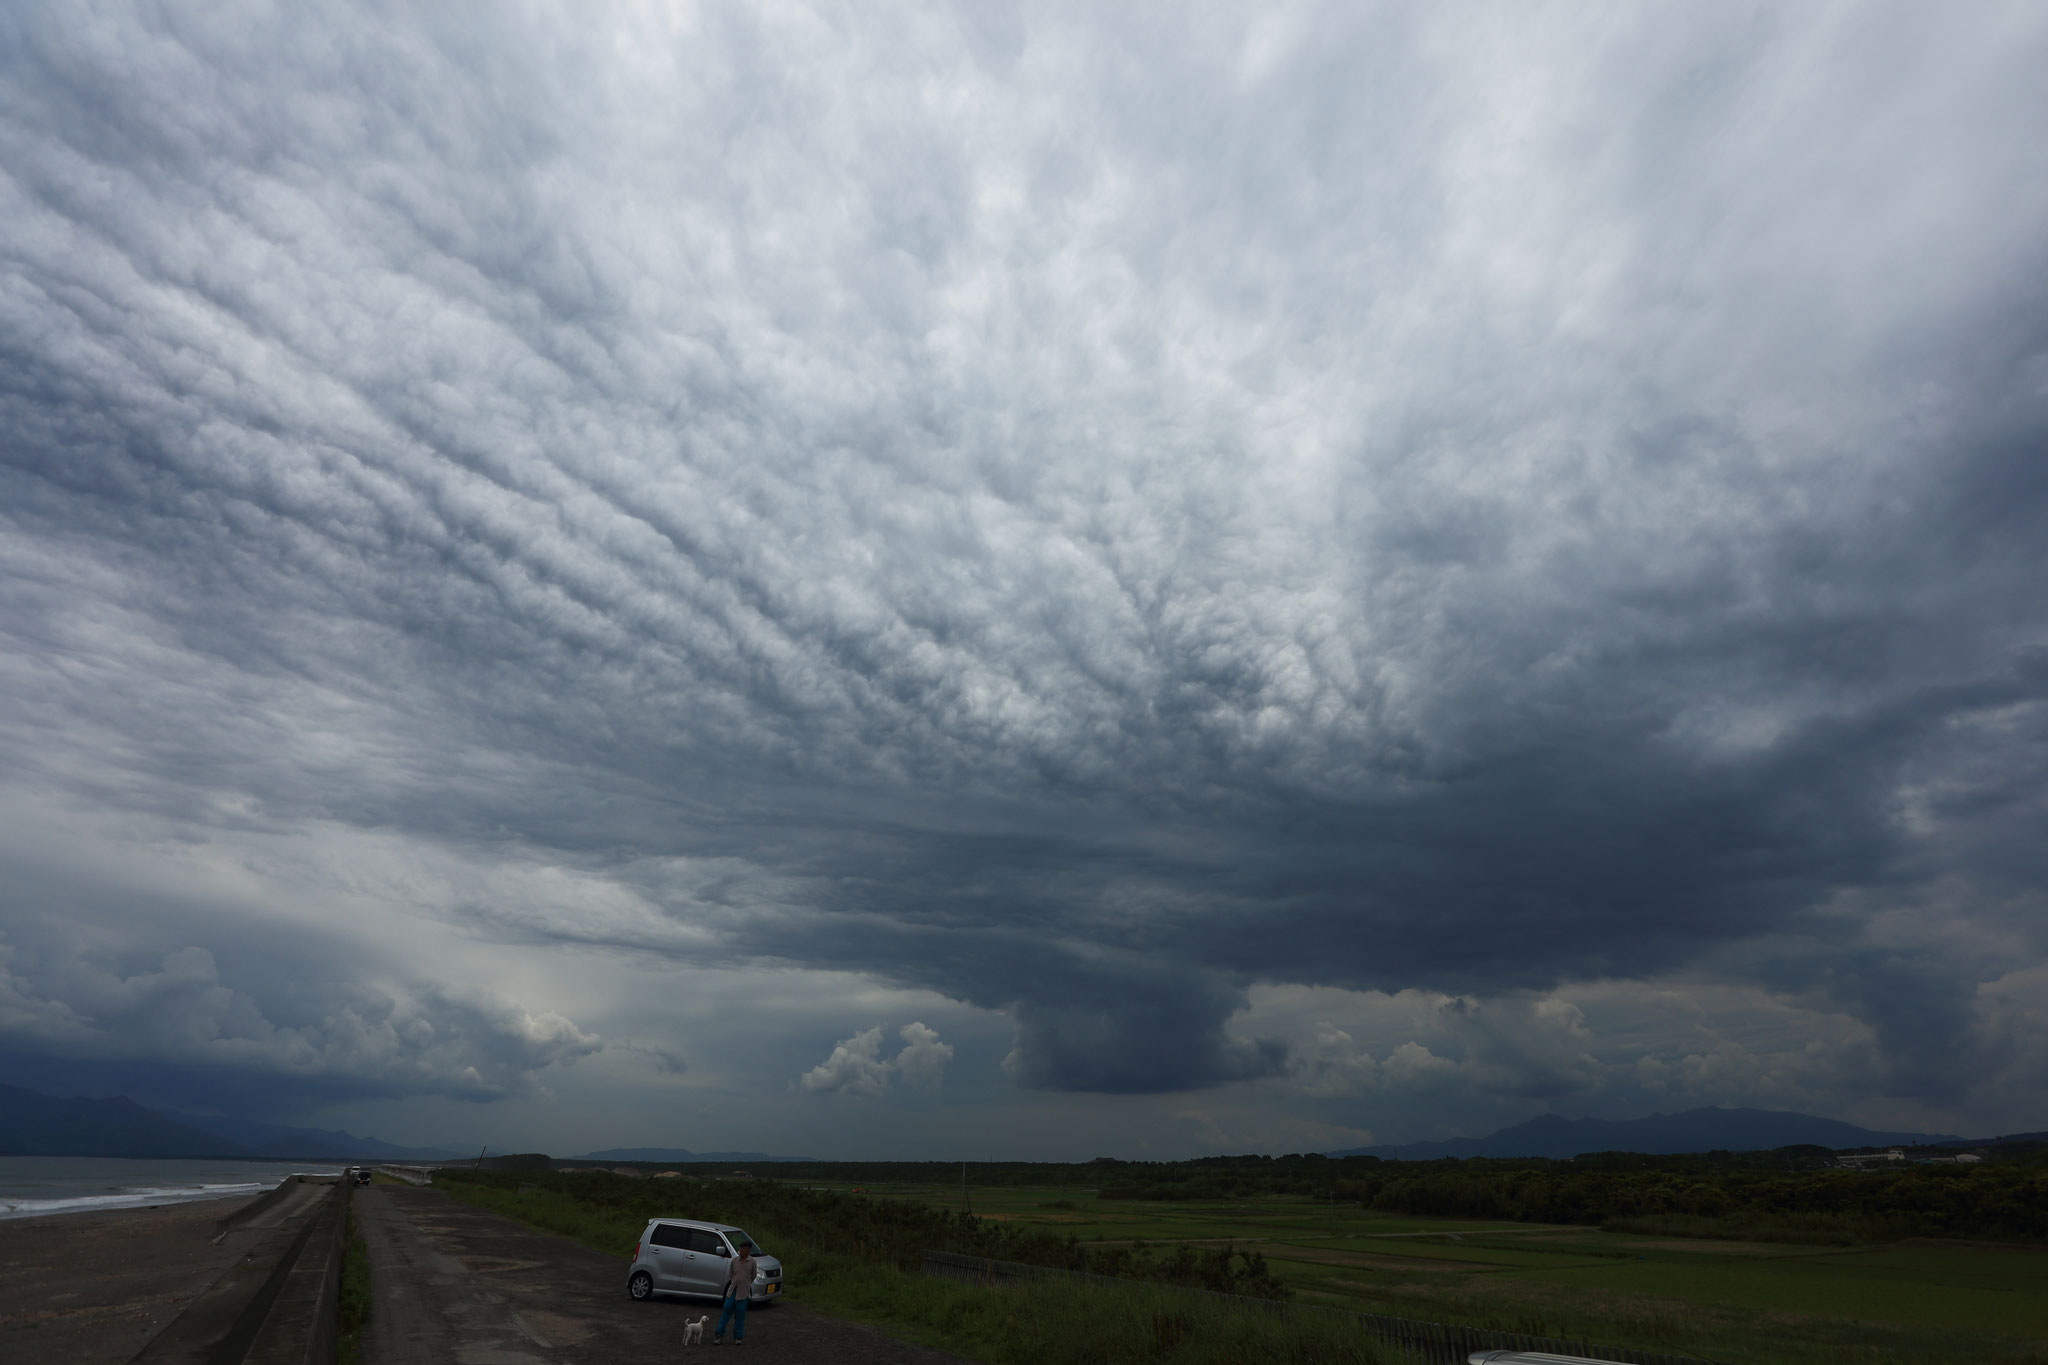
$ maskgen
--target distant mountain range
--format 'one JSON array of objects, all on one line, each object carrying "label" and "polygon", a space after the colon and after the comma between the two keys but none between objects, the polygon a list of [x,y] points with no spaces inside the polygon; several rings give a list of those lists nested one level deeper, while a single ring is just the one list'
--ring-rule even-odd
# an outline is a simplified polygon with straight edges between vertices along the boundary
[{"label": "distant mountain range", "polygon": [[255,1159],[434,1160],[455,1158],[465,1154],[434,1148],[408,1148],[340,1132],[289,1127],[252,1121],[152,1111],[124,1097],[105,1099],[57,1098],[19,1087],[0,1085],[0,1155],[28,1155]]},{"label": "distant mountain range", "polygon": [[682,1164],[715,1162],[719,1163],[808,1162],[816,1159],[805,1157],[781,1157],[755,1152],[726,1151],[695,1153],[686,1148],[608,1148],[569,1159],[618,1162]]},{"label": "distant mountain range", "polygon": [[[340,1131],[299,1128],[252,1120],[150,1110],[124,1097],[101,1099],[61,1098],[0,1084],[0,1155],[29,1155],[299,1160],[434,1161],[467,1159],[475,1153],[441,1148],[406,1147]],[[1837,1149],[1902,1145],[1983,1145],[2048,1139],[2048,1133],[2015,1134],[2000,1138],[1964,1139],[1953,1135],[1872,1130],[1807,1114],[1751,1109],[1702,1108],[1679,1114],[1615,1121],[1543,1115],[1484,1137],[1341,1149],[1327,1154],[1418,1161],[1450,1157],[1570,1157],[1590,1152],[1619,1151],[1659,1155],[1714,1151],[1756,1151],[1805,1144]],[[817,1159],[743,1151],[698,1152],[678,1147],[627,1147],[598,1150],[566,1160],[671,1164],[805,1162]]]},{"label": "distant mountain range", "polygon": [[60,1099],[17,1087],[0,1085],[0,1155],[127,1156],[246,1158],[248,1151],[226,1139],[180,1124],[124,1098],[96,1099]]},{"label": "distant mountain range", "polygon": [[1965,1140],[1951,1135],[1870,1130],[1839,1121],[1794,1112],[1708,1107],[1673,1115],[1655,1114],[1632,1120],[1567,1119],[1549,1113],[1484,1137],[1353,1148],[1327,1153],[1332,1156],[1366,1155],[1401,1160],[1478,1157],[1530,1157],[1565,1158],[1593,1152],[1617,1151],[1662,1155],[1716,1151],[1757,1151],[1806,1144],[1835,1149],[1878,1146],[1955,1144]]},{"label": "distant mountain range", "polygon": [[[0,1155],[209,1158],[274,1160],[405,1161],[427,1162],[470,1159],[478,1153],[433,1147],[406,1147],[341,1131],[296,1127],[236,1117],[149,1110],[125,1097],[106,1099],[57,1098],[20,1087],[0,1085]],[[741,1151],[694,1152],[681,1148],[614,1148],[570,1160],[649,1163],[753,1163],[812,1160]]]},{"label": "distant mountain range", "polygon": [[357,1137],[344,1131],[301,1128],[230,1117],[201,1116],[173,1111],[160,1111],[166,1118],[235,1143],[264,1158],[299,1158],[329,1156],[361,1160],[428,1161],[458,1159],[475,1153],[435,1147],[405,1147],[370,1137]]}]

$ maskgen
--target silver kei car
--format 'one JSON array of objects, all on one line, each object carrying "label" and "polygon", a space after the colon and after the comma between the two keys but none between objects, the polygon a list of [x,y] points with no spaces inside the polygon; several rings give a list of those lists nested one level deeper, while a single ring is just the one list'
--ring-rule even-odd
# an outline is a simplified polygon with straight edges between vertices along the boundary
[{"label": "silver kei car", "polygon": [[734,1226],[672,1218],[650,1219],[636,1245],[627,1283],[628,1297],[641,1302],[659,1294],[722,1298],[732,1258],[741,1246],[751,1247],[756,1266],[749,1303],[763,1303],[781,1297],[783,1286],[780,1260],[766,1254],[744,1231]]}]

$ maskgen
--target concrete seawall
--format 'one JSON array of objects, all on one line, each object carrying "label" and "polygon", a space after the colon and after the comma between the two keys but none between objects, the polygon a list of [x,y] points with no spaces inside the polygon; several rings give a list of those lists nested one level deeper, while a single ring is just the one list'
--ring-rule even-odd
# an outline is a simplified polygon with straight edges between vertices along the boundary
[{"label": "concrete seawall", "polygon": [[308,1238],[294,1260],[243,1361],[243,1365],[329,1365],[335,1359],[341,1269],[348,1202],[353,1192],[344,1186],[339,1197],[323,1201]]},{"label": "concrete seawall", "polygon": [[299,1184],[305,1179],[301,1176],[293,1176],[285,1179],[268,1192],[240,1206],[218,1220],[216,1233],[223,1236],[235,1228],[252,1222],[271,1209],[293,1197]]},{"label": "concrete seawall", "polygon": [[435,1167],[412,1165],[397,1165],[384,1163],[373,1167],[376,1171],[413,1185],[420,1186],[431,1185]]},{"label": "concrete seawall", "polygon": [[348,1185],[303,1180],[290,1182],[237,1212],[234,1225],[223,1231],[251,1237],[248,1248],[235,1263],[132,1358],[131,1365],[324,1365],[333,1360],[338,1283]]}]

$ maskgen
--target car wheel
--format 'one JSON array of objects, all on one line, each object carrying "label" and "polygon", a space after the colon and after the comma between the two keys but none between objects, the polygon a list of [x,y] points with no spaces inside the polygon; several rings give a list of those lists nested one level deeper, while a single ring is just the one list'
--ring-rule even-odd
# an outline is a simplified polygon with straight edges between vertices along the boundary
[{"label": "car wheel", "polygon": [[638,1301],[643,1301],[652,1297],[652,1282],[650,1274],[644,1271],[637,1271],[630,1276],[628,1284],[629,1298]]}]

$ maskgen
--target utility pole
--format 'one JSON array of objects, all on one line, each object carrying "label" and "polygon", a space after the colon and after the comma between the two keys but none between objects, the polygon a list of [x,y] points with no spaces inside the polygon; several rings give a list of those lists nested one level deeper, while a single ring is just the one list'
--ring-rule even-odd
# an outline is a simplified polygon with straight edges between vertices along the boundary
[{"label": "utility pole", "polygon": [[481,1162],[488,1149],[487,1145],[481,1149],[473,1169],[480,1172]]}]

